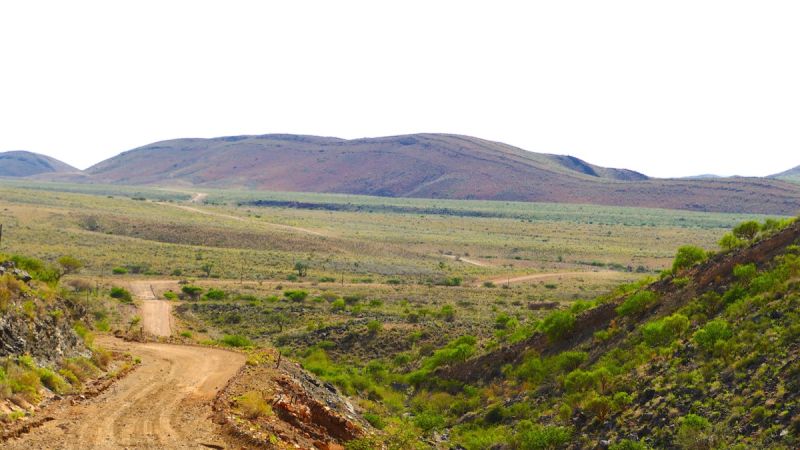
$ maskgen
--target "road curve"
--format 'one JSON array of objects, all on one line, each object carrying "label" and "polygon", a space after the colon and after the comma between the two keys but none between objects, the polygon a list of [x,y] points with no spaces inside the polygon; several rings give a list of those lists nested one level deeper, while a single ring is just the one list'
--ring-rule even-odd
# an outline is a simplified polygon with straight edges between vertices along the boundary
[{"label": "road curve", "polygon": [[110,337],[98,337],[98,343],[115,351],[128,352],[141,358],[141,366],[97,397],[75,405],[64,404],[48,412],[53,419],[20,438],[3,443],[4,449],[156,449],[202,449],[227,447],[217,426],[210,421],[211,402],[216,394],[244,364],[246,357],[237,353],[209,348],[149,343],[145,344],[126,342]]}]

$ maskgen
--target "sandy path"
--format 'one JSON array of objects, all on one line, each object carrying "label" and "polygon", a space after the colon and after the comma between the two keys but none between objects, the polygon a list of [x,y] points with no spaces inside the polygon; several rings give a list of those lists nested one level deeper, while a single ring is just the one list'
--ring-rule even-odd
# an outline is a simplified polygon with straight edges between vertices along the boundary
[{"label": "sandy path", "polygon": [[140,313],[142,320],[142,325],[145,332],[157,336],[163,336],[167,337],[171,335],[173,326],[172,305],[169,301],[157,299],[152,282],[145,280],[140,281],[131,281],[130,288],[133,296],[140,300]]},{"label": "sandy path", "polygon": [[580,272],[565,272],[543,273],[511,277],[497,277],[487,280],[483,280],[475,284],[479,286],[488,281],[497,284],[512,284],[530,281],[534,281],[552,279],[557,279],[563,277],[580,277],[603,278],[612,278],[615,276],[619,275],[619,272],[609,271],[584,271]]},{"label": "sandy path", "polygon": [[442,254],[444,255],[434,255],[436,256],[440,256],[462,262],[467,264],[472,265],[479,267],[496,267],[495,265],[490,263],[469,258],[461,256]]},{"label": "sandy path", "polygon": [[218,428],[209,418],[211,411],[210,403],[215,395],[246,361],[244,355],[217,349],[152,343],[148,344],[126,342],[107,336],[102,336],[97,339],[104,347],[123,352],[129,352],[142,359],[141,366],[99,396],[75,405],[64,404],[51,411],[52,420],[18,439],[3,443],[4,449],[118,449],[122,448],[153,449],[202,449],[226,447]]},{"label": "sandy path", "polygon": [[[244,217],[214,212],[201,209],[185,205],[161,202],[157,202],[157,204],[173,207],[188,211],[210,216],[225,218],[242,222],[248,221],[248,219]],[[296,232],[322,237],[326,237],[326,234],[308,229],[300,227],[264,222],[257,222],[257,224],[264,225],[273,228]]]}]

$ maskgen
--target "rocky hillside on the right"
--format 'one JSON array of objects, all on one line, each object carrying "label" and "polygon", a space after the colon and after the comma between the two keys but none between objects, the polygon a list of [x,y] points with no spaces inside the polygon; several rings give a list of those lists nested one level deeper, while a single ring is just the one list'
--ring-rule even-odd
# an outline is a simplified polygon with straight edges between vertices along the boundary
[{"label": "rocky hillside on the right", "polygon": [[[460,399],[455,405],[474,404],[476,408],[464,407],[451,417],[445,414],[450,448],[485,449],[609,448],[614,449],[800,449],[800,220],[788,220],[743,223],[720,239],[720,251],[710,252],[693,246],[680,247],[672,268],[655,280],[621,287],[613,294],[588,302],[578,302],[569,310],[556,311],[542,321],[529,336],[464,361],[439,368],[421,378],[422,397],[435,398],[443,396]],[[470,403],[470,393],[483,398]]]}]

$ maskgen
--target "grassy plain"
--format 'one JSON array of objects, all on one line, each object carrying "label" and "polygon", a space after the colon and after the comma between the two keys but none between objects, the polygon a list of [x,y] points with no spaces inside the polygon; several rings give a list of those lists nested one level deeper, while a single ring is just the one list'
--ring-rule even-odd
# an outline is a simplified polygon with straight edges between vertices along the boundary
[{"label": "grassy plain", "polygon": [[[0,180],[0,221],[4,226],[0,253],[29,255],[53,263],[64,254],[76,257],[86,265],[79,274],[68,276],[98,285],[106,303],[112,287],[148,281],[160,297],[171,298],[187,286],[198,286],[199,299],[184,298],[177,308],[183,338],[240,345],[255,344],[274,345],[350,395],[355,396],[377,426],[399,426],[409,404],[404,391],[387,388],[392,376],[400,380],[451,354],[483,352],[530,335],[552,308],[582,310],[581,301],[603,296],[622,283],[639,282],[670,266],[677,248],[689,244],[715,250],[717,240],[735,224],[762,216],[689,212],[652,209],[503,202],[400,199],[337,195],[203,190],[203,195],[184,190]],[[412,429],[417,436],[441,427],[442,413],[417,412]],[[115,326],[132,326],[133,316],[109,316],[115,308],[103,307],[95,325],[112,318]],[[537,275],[506,284],[505,280]],[[410,403],[427,401],[420,395]]]},{"label": "grassy plain", "polygon": [[[408,349],[420,340],[436,345],[465,332],[488,339],[485,345],[495,345],[496,318],[505,314],[524,324],[545,315],[542,302],[564,303],[599,296],[619,284],[652,275],[669,266],[677,247],[688,243],[711,249],[722,232],[742,220],[762,217],[649,209],[505,202],[402,199],[320,194],[206,190],[203,197],[186,190],[2,180],[0,184],[0,223],[4,223],[3,253],[30,255],[53,263],[62,255],[73,255],[85,263],[81,276],[94,278],[105,286],[122,285],[134,279],[185,281],[226,291],[226,298],[198,302],[185,312],[194,334],[216,337],[235,333],[300,351],[327,340],[362,342],[355,338],[370,320],[380,320],[397,343],[394,350]],[[351,347],[331,348],[333,354],[368,360],[377,346],[368,344],[364,351],[351,351]],[[306,290],[309,295],[305,302],[285,301],[284,290]],[[542,278],[505,285],[505,281],[522,276],[553,273]],[[306,276],[297,277],[297,263],[308,267]],[[343,308],[335,299],[348,299]],[[446,318],[448,307],[456,313]]]}]

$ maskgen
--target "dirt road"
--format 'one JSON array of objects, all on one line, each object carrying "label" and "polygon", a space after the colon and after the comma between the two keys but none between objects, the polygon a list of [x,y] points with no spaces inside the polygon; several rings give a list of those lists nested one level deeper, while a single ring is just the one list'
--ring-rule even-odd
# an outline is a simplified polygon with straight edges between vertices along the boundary
[{"label": "dirt road", "polygon": [[18,439],[3,443],[3,449],[202,449],[226,447],[217,426],[208,419],[211,412],[210,402],[215,395],[246,361],[244,355],[217,349],[161,344],[145,344],[125,342],[114,338],[101,336],[97,340],[104,347],[132,354],[141,358],[141,366],[99,396],[75,405],[65,404],[48,413],[54,419]]},{"label": "dirt road", "polygon": [[[169,206],[196,213],[211,216],[229,219],[241,222],[245,222],[249,219],[245,217],[226,214],[209,211],[190,206],[172,203],[158,202],[159,205]],[[266,222],[257,222],[256,224],[266,226],[270,228],[302,233],[322,237],[326,237],[326,234],[316,231],[300,227]]]},{"label": "dirt road", "polygon": [[619,272],[609,271],[584,271],[580,272],[565,272],[543,273],[511,277],[496,277],[489,280],[482,280],[475,285],[479,286],[488,281],[498,285],[503,284],[514,284],[529,281],[534,281],[552,279],[557,279],[563,277],[580,277],[603,278],[612,278],[615,276],[619,275]]},{"label": "dirt road", "polygon": [[444,255],[433,255],[436,256],[440,256],[462,262],[467,264],[472,265],[479,267],[495,267],[495,265],[490,263],[469,258],[461,256],[442,254]]},{"label": "dirt road", "polygon": [[171,335],[173,326],[172,304],[168,301],[164,300],[158,300],[155,294],[154,288],[151,282],[145,280],[143,281],[131,281],[130,288],[133,296],[140,300],[140,312],[142,320],[142,325],[145,332],[157,336],[162,336],[167,337]]}]

